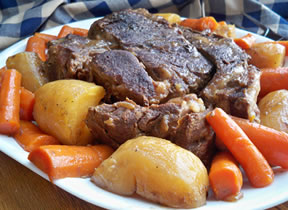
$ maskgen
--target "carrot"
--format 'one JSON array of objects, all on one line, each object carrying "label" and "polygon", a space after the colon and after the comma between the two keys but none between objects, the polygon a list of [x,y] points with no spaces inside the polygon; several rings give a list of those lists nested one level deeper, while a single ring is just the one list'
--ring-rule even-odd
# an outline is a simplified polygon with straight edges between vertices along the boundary
[{"label": "carrot", "polygon": [[251,48],[251,47],[256,41],[256,37],[253,35],[249,33],[248,34],[240,38],[238,38],[234,39],[234,41],[237,45],[243,49],[247,49]]},{"label": "carrot", "polygon": [[78,28],[74,28],[73,33],[75,35],[84,36],[82,37],[87,37],[88,35],[88,30],[86,29]]},{"label": "carrot", "polygon": [[280,67],[276,68],[265,68],[261,69],[262,75],[261,73],[260,83],[260,87],[261,85],[259,96],[262,97],[269,93],[270,92],[282,89],[288,89],[288,82],[287,84],[288,78],[288,67]]},{"label": "carrot", "polygon": [[180,24],[181,26],[190,27],[190,28],[195,30],[202,31],[207,29],[211,29],[209,30],[214,31],[218,26],[218,24],[214,17],[208,16],[210,17],[205,17],[198,19],[186,19],[180,22]]},{"label": "carrot", "polygon": [[39,147],[43,145],[49,145],[60,144],[60,143],[57,139],[52,136],[44,134],[36,125],[29,121],[25,121],[21,120],[20,123],[20,128],[18,132],[14,135],[14,137],[22,148],[26,151],[30,152]]},{"label": "carrot", "polygon": [[58,37],[53,35],[42,33],[36,33],[34,34],[36,37],[43,38],[41,39],[45,40],[46,45],[49,41],[50,41],[58,39],[56,38]]},{"label": "carrot", "polygon": [[7,68],[8,67],[4,66],[0,69],[0,82],[1,80],[1,79],[4,73],[7,69]]},{"label": "carrot", "polygon": [[21,87],[20,102],[20,119],[22,120],[26,120],[30,121],[33,120],[33,111],[35,100],[35,94],[28,90],[23,87]]},{"label": "carrot", "polygon": [[219,108],[215,108],[213,111],[207,114],[206,118],[208,122],[212,127],[216,134],[223,142],[227,148],[241,165],[243,168],[252,186],[257,187],[263,187],[268,185],[272,183],[274,178],[273,171],[266,160],[256,147],[247,136],[239,126],[234,122],[230,116],[226,114],[223,110]]},{"label": "carrot", "polygon": [[34,52],[38,54],[42,61],[46,61],[46,53],[45,55],[46,45],[45,40],[36,36],[33,36],[28,39],[28,40],[26,48],[26,51],[30,52]]},{"label": "carrot", "polygon": [[91,176],[93,173],[95,168],[98,167],[103,160],[102,158],[107,157],[111,155],[113,151],[110,147],[106,146],[100,146],[99,150],[99,145],[91,146],[79,146],[57,145],[47,145],[38,147],[29,154],[28,159],[49,176],[50,181],[61,178],[68,177],[76,177]]},{"label": "carrot", "polygon": [[212,189],[215,195],[216,199],[221,200],[234,201],[242,196],[241,190],[243,183],[242,173],[241,172],[236,161],[232,155],[228,152],[219,152],[214,156],[209,173],[209,181]]},{"label": "carrot", "polygon": [[278,131],[274,129],[261,125],[257,123],[252,123],[247,120],[235,117],[232,117],[233,119],[241,128],[247,135],[271,165],[280,166],[285,169],[288,169],[288,134],[284,132]]},{"label": "carrot", "polygon": [[98,145],[90,147],[91,148],[96,152],[97,152],[99,158],[101,162],[108,158],[114,151],[112,148],[106,145]]},{"label": "carrot", "polygon": [[2,80],[0,94],[0,133],[9,135],[13,134],[19,130],[20,124],[19,114],[20,108],[20,92],[21,78],[21,74],[17,71],[13,69],[10,69],[5,71],[3,75]]},{"label": "carrot", "polygon": [[73,34],[74,30],[75,29],[67,25],[64,25],[61,29],[57,37],[58,39],[61,38],[65,37],[69,34]]}]

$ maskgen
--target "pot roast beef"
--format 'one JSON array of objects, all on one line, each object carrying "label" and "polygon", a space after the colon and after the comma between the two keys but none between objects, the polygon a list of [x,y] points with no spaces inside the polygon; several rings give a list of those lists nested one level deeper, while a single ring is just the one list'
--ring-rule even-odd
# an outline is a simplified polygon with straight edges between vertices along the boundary
[{"label": "pot roast beef", "polygon": [[170,26],[167,21],[162,18],[153,15],[144,9],[138,9],[136,10],[128,10],[113,13],[93,23],[88,34],[89,38],[105,40],[114,46],[132,52],[144,65],[149,75],[156,81],[163,81],[169,84],[169,94],[166,100],[174,97],[181,96],[190,92],[196,92],[202,89],[207,82],[211,79],[213,67],[211,63],[188,41],[184,37],[179,28]]},{"label": "pot roast beef", "polygon": [[[89,109],[87,117],[87,125],[98,140],[116,148],[125,141],[140,135],[150,135],[165,138],[193,152],[201,158],[204,163],[209,161],[213,132],[205,121],[205,116],[208,111],[205,107],[221,107],[228,113],[242,118],[257,119],[259,113],[256,101],[259,90],[259,83],[260,71],[247,63],[249,56],[243,51],[230,39],[221,37],[209,32],[197,32],[175,25],[169,25],[165,19],[151,14],[144,9],[128,10],[113,13],[92,23],[87,38],[72,35],[50,42],[48,50],[48,59],[46,63],[46,70],[50,80],[73,78],[94,82],[104,87],[107,92],[102,105]],[[200,106],[193,94],[196,94],[204,100],[205,104]]]},{"label": "pot roast beef", "polygon": [[189,94],[182,97],[174,98],[163,104],[157,105],[152,105],[148,107],[139,106],[134,102],[128,99],[125,101],[117,102],[113,104],[104,104],[89,108],[86,123],[97,139],[101,139],[102,142],[110,145],[115,148],[119,147],[123,143],[127,140],[140,136],[145,135],[158,137],[170,140],[176,144],[191,151],[201,159],[205,165],[209,164],[210,158],[213,153],[213,132],[211,127],[206,123],[205,118],[206,114],[211,110],[206,110],[203,101],[194,94]]},{"label": "pot roast beef", "polygon": [[232,39],[222,37],[212,33],[192,31],[191,29],[183,28],[185,38],[195,45],[199,51],[205,55],[216,67],[216,72],[211,80],[201,92],[200,95],[207,104],[220,107],[226,111],[226,112],[236,116],[253,120],[259,121],[259,110],[256,103],[258,94],[260,90],[260,71],[255,67],[247,63],[249,56],[245,53],[236,45]]}]

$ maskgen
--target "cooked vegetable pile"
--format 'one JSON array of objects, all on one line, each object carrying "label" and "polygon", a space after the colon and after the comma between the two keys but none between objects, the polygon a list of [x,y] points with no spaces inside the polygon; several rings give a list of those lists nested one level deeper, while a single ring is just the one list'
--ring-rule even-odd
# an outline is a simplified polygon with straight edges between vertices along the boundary
[{"label": "cooked vegetable pile", "polygon": [[[211,188],[217,200],[234,201],[242,198],[243,174],[247,177],[252,187],[259,188],[272,184],[274,178],[273,165],[288,169],[288,129],[287,125],[288,101],[288,67],[283,67],[288,50],[288,41],[256,43],[256,37],[251,34],[235,38],[235,27],[224,22],[218,22],[212,17],[182,20],[177,14],[168,14],[148,15],[150,18],[170,26],[176,25],[196,35],[210,33],[209,38],[217,40],[223,37],[234,45],[236,43],[247,57],[252,67],[242,63],[236,68],[234,76],[246,68],[251,71],[261,71],[261,78],[253,78],[261,89],[242,89],[256,92],[251,95],[258,97],[258,107],[250,107],[249,100],[243,102],[241,91],[232,95],[242,111],[244,105],[250,114],[245,114],[246,119],[240,118],[235,109],[228,112],[214,105],[218,103],[225,108],[230,106],[220,103],[223,98],[216,98],[217,103],[210,103],[209,108],[195,93],[183,95],[183,87],[172,80],[156,81],[141,73],[145,81],[136,78],[140,73],[135,74],[134,86],[119,85],[118,82],[126,79],[116,72],[105,72],[106,63],[102,64],[96,60],[92,66],[82,66],[76,62],[71,62],[58,74],[72,74],[67,69],[77,68],[76,76],[86,81],[71,79],[61,79],[50,81],[51,75],[44,69],[47,62],[47,47],[55,40],[61,43],[73,35],[90,47],[96,44],[98,48],[88,52],[80,44],[78,52],[105,56],[108,60],[115,55],[123,57],[122,62],[132,62],[136,67],[128,70],[143,71],[144,65],[130,54],[111,50],[117,43],[110,37],[99,37],[111,39],[109,46],[100,42],[88,41],[82,37],[95,35],[96,31],[64,26],[57,36],[41,33],[37,33],[28,40],[26,51],[9,57],[0,72],[1,87],[0,92],[0,134],[13,136],[22,148],[29,153],[28,159],[40,169],[47,174],[51,181],[67,177],[90,177],[97,186],[118,194],[129,196],[135,193],[151,201],[175,208],[193,208],[205,205],[209,188]],[[223,82],[219,73],[219,79],[210,80],[219,86],[202,92],[198,95],[208,98],[210,93],[225,84],[233,94],[241,78],[232,84]],[[155,95],[138,87],[139,81],[155,87]],[[79,56],[71,46],[65,53],[73,58]],[[95,113],[102,117],[99,124],[90,123]],[[121,71],[121,62],[111,61],[111,67]],[[144,93],[136,96],[134,101],[127,96],[133,97],[133,87]],[[163,67],[162,72],[158,77],[173,78]],[[97,68],[97,75],[87,75],[86,69]],[[140,56],[141,52],[133,44],[133,49],[143,60],[144,64],[150,63]],[[202,66],[210,71],[213,67],[209,62]],[[115,79],[110,89],[105,88],[112,78]],[[218,69],[228,69],[216,60]],[[93,61],[88,56],[83,65]],[[203,52],[207,49],[204,43],[209,40],[203,39]],[[194,79],[196,83],[201,87],[202,81]],[[254,111],[260,109],[260,119]],[[126,40],[126,47],[132,43]],[[238,76],[253,77],[250,74]],[[104,80],[92,79],[96,76]],[[121,95],[121,90],[129,95]],[[91,131],[90,124],[96,127]],[[238,117],[232,116],[233,110]],[[184,142],[182,138],[191,139]],[[95,84],[90,81],[101,81]],[[117,99],[121,101],[111,104]],[[100,143],[96,137],[102,138]],[[101,27],[107,22],[101,22]],[[204,77],[207,81],[212,78]],[[127,77],[133,75],[128,72]],[[129,134],[131,138],[125,139]]]}]

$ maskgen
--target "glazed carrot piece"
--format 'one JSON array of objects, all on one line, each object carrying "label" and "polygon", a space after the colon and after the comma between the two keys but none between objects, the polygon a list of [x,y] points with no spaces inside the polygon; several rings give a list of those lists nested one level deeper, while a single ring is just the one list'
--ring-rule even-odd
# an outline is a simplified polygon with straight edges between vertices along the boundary
[{"label": "glazed carrot piece", "polygon": [[270,92],[282,89],[288,89],[288,82],[287,84],[288,78],[288,67],[280,67],[276,68],[265,68],[261,69],[262,75],[261,73],[260,83],[260,87],[261,85],[259,96],[262,97],[269,93]]},{"label": "glazed carrot piece", "polygon": [[2,134],[11,135],[18,131],[20,126],[19,112],[20,110],[20,92],[21,78],[21,74],[17,71],[13,69],[7,69],[3,75],[1,83],[0,98],[0,133]]},{"label": "glazed carrot piece", "polygon": [[79,35],[80,36],[87,37],[88,35],[88,30],[87,29],[77,28],[72,28],[74,29],[73,32],[74,35]]},{"label": "glazed carrot piece", "polygon": [[37,33],[37,32],[33,35],[35,36],[43,39],[43,41],[44,39],[46,44],[50,41],[58,39],[56,38],[58,37],[53,35],[42,33]]},{"label": "glazed carrot piece", "polygon": [[261,125],[257,123],[252,123],[247,120],[235,117],[231,117],[241,128],[247,135],[271,165],[280,166],[285,169],[288,169],[288,134],[284,132],[278,131],[274,129]]},{"label": "glazed carrot piece", "polygon": [[227,148],[241,165],[243,168],[252,186],[257,187],[264,187],[272,183],[274,178],[274,173],[267,161],[239,126],[232,119],[232,118],[221,109],[216,107],[213,111],[207,114],[206,118],[208,122],[212,127],[216,134],[223,142]]},{"label": "glazed carrot piece", "polygon": [[234,39],[234,41],[237,45],[243,49],[247,49],[251,48],[251,47],[256,41],[256,37],[253,35],[249,33],[248,34],[240,38],[238,38]]},{"label": "glazed carrot piece", "polygon": [[6,66],[3,66],[0,70],[0,82],[1,80],[1,79],[4,73],[7,69]]},{"label": "glazed carrot piece", "polygon": [[73,34],[74,30],[75,29],[67,25],[64,25],[61,29],[57,37],[58,39],[61,38],[65,37],[69,34]]},{"label": "glazed carrot piece", "polygon": [[26,120],[30,121],[33,120],[33,111],[35,100],[35,94],[28,90],[23,87],[21,87],[20,102],[20,119],[22,120]]},{"label": "glazed carrot piece", "polygon": [[91,146],[79,146],[57,145],[47,145],[38,147],[29,154],[28,159],[32,162],[41,170],[46,173],[49,177],[50,181],[61,178],[68,177],[76,177],[91,176],[93,173],[95,168],[98,167],[103,160],[102,158],[107,157],[111,155],[113,151],[110,147],[106,146],[99,149],[99,145]]},{"label": "glazed carrot piece", "polygon": [[67,25],[64,25],[60,31],[57,37],[57,38],[61,38],[65,37],[69,34],[71,34],[87,37],[88,35],[88,30],[86,29],[78,28],[74,28]]},{"label": "glazed carrot piece", "polygon": [[55,145],[55,144],[59,145],[60,143],[57,139],[52,136],[46,134],[41,131],[36,125],[29,121],[25,121],[21,120],[20,123],[20,128],[18,132],[14,135],[14,137],[22,148],[26,151],[30,152],[39,147],[43,145]]},{"label": "glazed carrot piece", "polygon": [[219,152],[214,156],[209,173],[209,182],[216,198],[219,200],[234,201],[242,197],[241,189],[243,184],[242,174],[238,166],[238,164],[232,155],[228,152]]},{"label": "glazed carrot piece", "polygon": [[33,36],[29,38],[26,46],[26,51],[30,52],[34,52],[38,54],[38,55],[42,61],[46,61],[46,56],[45,52],[46,48],[46,44],[45,40],[36,36]]},{"label": "glazed carrot piece", "polygon": [[101,162],[108,158],[114,151],[112,148],[106,145],[96,145],[91,147],[89,148],[91,148],[96,152],[97,152],[99,158]]},{"label": "glazed carrot piece", "polygon": [[190,27],[190,28],[195,30],[202,31],[207,29],[211,29],[209,30],[214,31],[218,26],[218,24],[214,17],[208,16],[210,17],[205,17],[198,19],[186,19],[180,22],[180,24],[181,26]]},{"label": "glazed carrot piece", "polygon": [[198,30],[198,27],[199,19],[185,19],[181,21],[179,25],[186,27],[188,27],[195,30]]}]

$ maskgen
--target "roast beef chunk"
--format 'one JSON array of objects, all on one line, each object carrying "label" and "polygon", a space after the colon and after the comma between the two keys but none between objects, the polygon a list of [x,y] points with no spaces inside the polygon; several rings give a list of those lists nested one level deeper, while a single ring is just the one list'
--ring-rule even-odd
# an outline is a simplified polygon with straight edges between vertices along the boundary
[{"label": "roast beef chunk", "polygon": [[206,104],[220,107],[230,114],[236,116],[253,120],[259,121],[259,110],[257,104],[257,98],[260,88],[260,72],[256,67],[248,65],[247,61],[249,57],[245,52],[236,45],[232,39],[222,37],[214,34],[197,32],[187,28],[182,28],[185,38],[195,45],[199,51],[200,51],[210,59],[216,67],[216,72],[212,79],[202,91],[200,95],[204,100]]},{"label": "roast beef chunk", "polygon": [[45,64],[45,70],[48,76],[50,81],[61,79],[78,79],[88,81],[94,81],[91,73],[88,69],[84,68],[84,63],[91,61],[91,55],[104,52],[109,49],[108,45],[102,41],[91,40],[87,38],[71,34],[66,37],[61,39],[50,41],[48,44],[48,58]]},{"label": "roast beef chunk", "polygon": [[[195,47],[184,38],[179,28],[170,26],[166,20],[160,17],[154,16],[144,9],[139,9],[135,10],[127,10],[113,13],[93,23],[89,30],[88,36],[92,39],[103,39],[107,42],[114,43],[110,46],[133,52],[139,60],[144,64],[149,75],[156,81],[164,81],[170,84],[169,94],[166,100],[174,97],[201,90],[207,82],[211,79],[213,66]],[[162,102],[166,101],[163,98]]]},{"label": "roast beef chunk", "polygon": [[221,108],[232,115],[252,120],[258,121],[259,115],[259,111],[258,107],[256,103],[258,94],[260,89],[260,71],[256,67],[249,65],[245,62],[234,65],[236,64],[231,64],[219,69],[216,73],[213,78],[204,89],[201,94],[202,97],[205,102]]},{"label": "roast beef chunk", "polygon": [[164,83],[158,82],[154,82],[145,70],[143,66],[132,53],[122,50],[112,50],[99,54],[95,54],[92,59],[87,68],[93,75],[94,80],[97,84],[101,85],[105,88],[106,92],[106,102],[113,102],[113,100],[119,101],[123,100],[127,97],[132,100],[138,104],[146,106],[153,103],[159,103],[161,99],[167,97],[168,91]]},{"label": "roast beef chunk", "polygon": [[180,119],[178,127],[174,136],[173,137],[173,142],[183,148],[187,149],[200,158],[205,165],[208,166],[215,151],[213,137],[213,131],[211,127],[204,121],[205,117],[211,109],[208,109],[200,113],[187,114]]},{"label": "roast beef chunk", "polygon": [[182,27],[183,34],[186,39],[195,46],[202,53],[210,60],[219,68],[226,65],[226,64],[230,64],[235,63],[235,64],[243,62],[248,60],[249,55],[244,52],[232,39],[223,37],[219,35],[212,33],[206,32],[208,31],[200,32],[191,30],[190,28]]},{"label": "roast beef chunk", "polygon": [[117,148],[127,140],[142,135],[153,136],[167,139],[195,153],[205,164],[209,164],[211,151],[213,148],[213,132],[210,126],[207,125],[205,119],[207,112],[202,100],[197,98],[195,94],[190,94],[183,97],[173,99],[164,104],[156,105],[152,105],[148,107],[143,107],[138,105],[132,101],[128,100],[111,104],[104,104],[89,108],[86,120],[87,126],[98,140],[111,146]]}]

